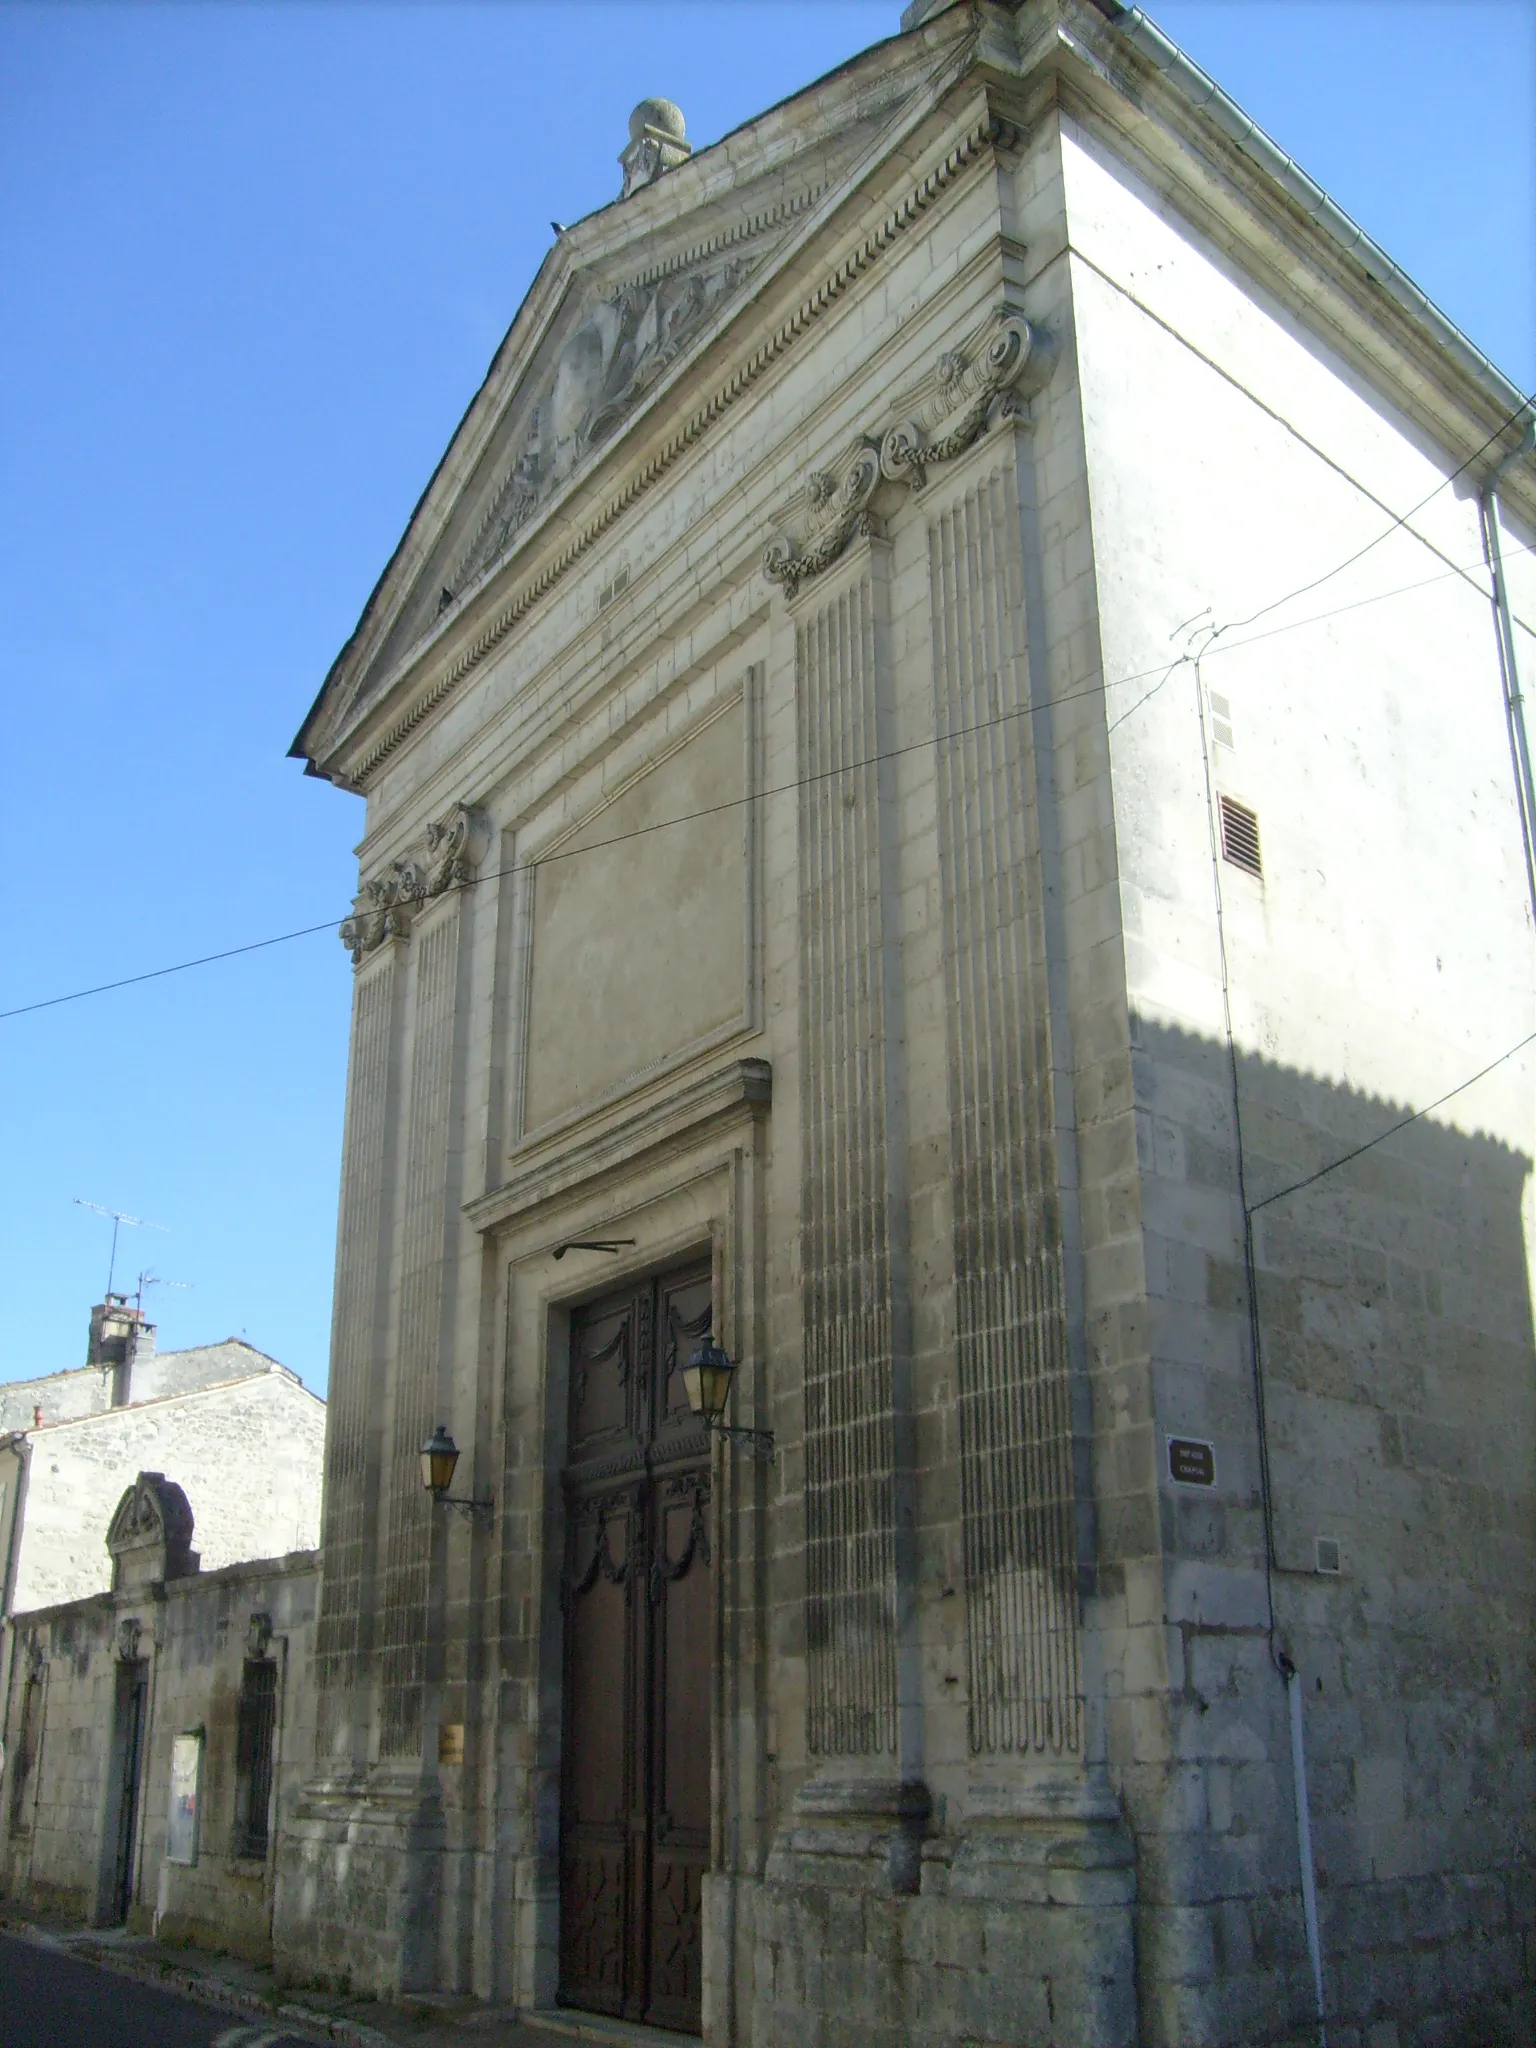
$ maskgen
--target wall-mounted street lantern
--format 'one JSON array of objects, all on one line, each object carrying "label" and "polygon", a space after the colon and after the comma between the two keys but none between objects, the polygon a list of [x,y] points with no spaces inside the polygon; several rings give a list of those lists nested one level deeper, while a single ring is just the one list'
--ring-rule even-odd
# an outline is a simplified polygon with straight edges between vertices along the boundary
[{"label": "wall-mounted street lantern", "polygon": [[748,1427],[727,1425],[723,1419],[729,1400],[736,1367],[722,1348],[707,1336],[705,1342],[691,1355],[683,1374],[685,1389],[691,1408],[709,1430],[733,1441],[741,1442],[752,1457],[770,1459],[774,1449],[774,1433]]},{"label": "wall-mounted street lantern", "polygon": [[453,1496],[448,1492],[460,1454],[452,1437],[440,1422],[433,1434],[423,1446],[420,1454],[423,1485],[437,1503],[470,1516],[483,1515],[489,1520],[494,1514],[494,1499],[468,1499]]}]

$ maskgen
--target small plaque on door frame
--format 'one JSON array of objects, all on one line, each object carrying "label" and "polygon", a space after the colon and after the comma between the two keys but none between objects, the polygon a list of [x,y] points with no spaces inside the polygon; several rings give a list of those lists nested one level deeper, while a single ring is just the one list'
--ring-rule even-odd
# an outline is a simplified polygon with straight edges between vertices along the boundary
[{"label": "small plaque on door frame", "polygon": [[439,1725],[438,1738],[438,1760],[440,1764],[463,1766],[465,1754],[465,1729],[462,1723],[444,1723]]},{"label": "small plaque on door frame", "polygon": [[1216,1483],[1215,1444],[1205,1440],[1170,1435],[1167,1439],[1167,1458],[1169,1479],[1176,1485],[1211,1489]]}]

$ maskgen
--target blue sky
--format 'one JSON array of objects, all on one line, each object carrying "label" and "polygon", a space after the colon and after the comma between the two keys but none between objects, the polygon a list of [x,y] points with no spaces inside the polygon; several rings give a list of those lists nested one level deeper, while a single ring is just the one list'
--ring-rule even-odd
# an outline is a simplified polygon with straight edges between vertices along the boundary
[{"label": "blue sky", "polygon": [[[614,196],[629,107],[656,91],[683,105],[694,141],[706,143],[896,27],[900,0],[643,4],[28,5],[0,6],[0,646],[9,743],[9,871],[0,1009],[345,914],[362,806],[287,762],[286,748],[548,246],[550,218],[575,218]],[[351,965],[324,934],[146,985],[0,1023],[0,1379],[82,1363],[87,1313],[106,1280],[109,1225],[72,1204],[76,1195],[155,1220],[167,1233],[125,1231],[117,1269],[187,1283],[149,1294],[166,1346],[242,1334],[324,1387]],[[1416,4],[1187,0],[1149,10],[1520,384],[1536,386],[1536,8],[1522,0]]]}]

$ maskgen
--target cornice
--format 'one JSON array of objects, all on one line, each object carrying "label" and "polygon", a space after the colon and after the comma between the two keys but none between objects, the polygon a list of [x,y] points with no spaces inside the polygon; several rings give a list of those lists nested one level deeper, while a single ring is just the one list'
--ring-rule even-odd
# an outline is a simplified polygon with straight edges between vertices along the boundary
[{"label": "cornice", "polygon": [[653,488],[883,257],[946,192],[996,147],[1016,144],[1018,132],[985,98],[937,162],[857,245],[831,266],[768,340],[752,351],[597,510],[537,574],[526,581],[477,633],[350,762],[344,758],[324,771],[345,786],[365,792],[372,776],[424,720],[433,714],[582,559],[603,535]]},{"label": "cornice", "polygon": [[[1055,24],[1047,62],[1065,85],[1063,112],[1089,127],[1257,285],[1337,351],[1387,398],[1460,458],[1493,431],[1496,440],[1483,457],[1489,471],[1519,434],[1515,424],[1502,436],[1497,428],[1530,402],[1360,227],[1209,77],[1137,9],[1109,0],[1058,0],[1071,25]],[[1536,512],[1536,463],[1519,477],[1528,506]]]},{"label": "cornice", "polygon": [[1119,0],[1093,0],[1108,17],[1118,37],[1132,44],[1173,90],[1260,167],[1345,256],[1353,259],[1373,283],[1386,291],[1415,322],[1431,329],[1438,346],[1461,362],[1507,413],[1530,401],[1360,226],[1206,73],[1176,46],[1139,7],[1122,5]]},{"label": "cornice", "polygon": [[[578,273],[574,279],[597,288],[587,316],[606,311],[617,329],[651,330],[651,341],[634,359],[625,354],[626,376],[608,400],[600,398],[579,431],[594,434],[599,445],[641,411],[673,359],[691,354],[711,320],[728,315],[764,254],[749,245],[812,208],[828,189],[824,179],[622,280],[605,283],[597,269]],[[556,379],[553,365],[540,383],[529,364],[526,380],[520,380],[508,410],[497,413],[490,439],[514,412],[523,414],[518,434],[505,446],[488,489],[482,476],[480,515],[447,564],[437,614],[400,658],[396,676],[383,680],[381,694],[426,653],[434,636],[447,632],[494,580],[506,559],[553,513],[561,493],[522,480],[531,440],[539,440],[541,411]],[[511,529],[487,549],[486,538],[499,523]],[[665,291],[673,279],[682,296],[664,308]],[[390,631],[410,609],[408,593]],[[579,488],[581,463],[571,482]]]},{"label": "cornice", "polygon": [[[499,429],[506,403],[567,307],[573,285],[624,277],[636,262],[636,243],[700,239],[696,216],[742,202],[765,231],[782,205],[784,221],[819,208],[799,203],[807,139],[826,160],[813,179],[828,190],[857,175],[872,149],[878,155],[888,118],[916,98],[932,100],[953,85],[965,65],[958,53],[965,38],[948,25],[941,31],[893,37],[858,53],[824,77],[696,152],[686,163],[626,199],[616,197],[569,226],[548,251],[343,647],[333,662],[289,752],[315,772],[350,787],[345,774],[329,764],[349,715],[330,709],[338,692],[354,700],[356,680],[380,654],[444,530],[444,515],[473,476]],[[762,195],[777,188],[781,199],[765,208]]]},{"label": "cornice", "polygon": [[577,1191],[594,1180],[695,1140],[706,1130],[741,1117],[765,1115],[771,1103],[772,1071],[767,1060],[748,1058],[673,1078],[662,1090],[645,1094],[586,1134],[564,1127],[543,1142],[535,1138],[512,1161],[504,1184],[463,1206],[463,1214],[477,1231],[491,1233]]}]

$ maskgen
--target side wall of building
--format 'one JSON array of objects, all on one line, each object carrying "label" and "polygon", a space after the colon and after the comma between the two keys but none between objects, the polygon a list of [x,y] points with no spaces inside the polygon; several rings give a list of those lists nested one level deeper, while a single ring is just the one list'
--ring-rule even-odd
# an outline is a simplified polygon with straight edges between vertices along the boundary
[{"label": "side wall of building", "polygon": [[14,1601],[19,1610],[55,1605],[106,1590],[112,1579],[104,1532],[123,1489],[143,1470],[167,1470],[184,1486],[195,1515],[197,1545],[205,1570],[217,1570],[240,1559],[306,1548],[318,1542],[325,1405],[281,1367],[228,1383],[31,1430],[31,1474]]},{"label": "side wall of building", "polygon": [[[1491,457],[1456,478],[1465,426],[1434,430],[1434,389],[1339,333],[1326,339],[1216,245],[1219,196],[1197,231],[1131,145],[1083,122],[1068,132],[1065,171],[1114,780],[1114,826],[1134,1048],[1137,1198],[1121,1219],[1127,1255],[1142,1260],[1155,1401],[1131,1448],[1158,1518],[1125,1575],[1125,1659],[1111,1679],[1113,1750],[1139,1841],[1145,2039],[1251,2042],[1305,2021],[1313,1999],[1302,1926],[1285,1689],[1276,1659],[1293,1659],[1302,1690],[1331,2040],[1392,2019],[1402,2041],[1510,2039],[1531,2025],[1532,1573],[1536,1560],[1536,1370],[1530,1300],[1532,1049],[1506,1057],[1533,1026],[1532,917],[1475,494]],[[1527,673],[1536,653],[1532,534],[1515,523],[1508,544]],[[1215,1445],[1214,1488],[1173,1485],[1166,1442],[1177,1434]],[[1223,804],[1256,814],[1261,875],[1223,858]],[[1245,1268],[1244,1201],[1251,1213],[1256,1301]]]}]

